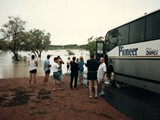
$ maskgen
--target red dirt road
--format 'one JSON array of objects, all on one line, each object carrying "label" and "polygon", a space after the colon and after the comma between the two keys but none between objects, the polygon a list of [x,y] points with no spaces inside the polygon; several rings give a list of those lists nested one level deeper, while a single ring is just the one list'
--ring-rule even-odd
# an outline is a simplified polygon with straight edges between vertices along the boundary
[{"label": "red dirt road", "polygon": [[69,85],[69,77],[64,75],[64,79],[65,83],[61,86],[66,90],[62,91],[57,90],[55,93],[53,90],[53,80],[50,76],[49,85],[50,86],[44,86],[43,83],[43,77],[37,77],[37,86],[35,87],[30,88],[28,84],[28,78],[1,79],[0,82],[0,120],[76,120],[129,120],[131,119],[121,113],[113,107],[107,103],[104,99],[100,97],[97,99],[89,99],[87,90],[83,85],[79,85],[77,90],[73,89],[74,90],[70,90]]}]

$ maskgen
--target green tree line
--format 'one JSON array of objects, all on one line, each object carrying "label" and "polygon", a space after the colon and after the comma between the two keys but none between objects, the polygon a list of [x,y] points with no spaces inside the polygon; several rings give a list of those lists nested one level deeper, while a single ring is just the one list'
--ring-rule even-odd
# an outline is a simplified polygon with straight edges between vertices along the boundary
[{"label": "green tree line", "polygon": [[12,52],[14,56],[16,61],[19,61],[19,57],[18,59],[19,54],[18,52],[22,50],[25,51],[30,51],[34,53],[35,55],[36,56],[41,57],[41,54],[43,51],[48,49],[51,42],[50,39],[51,36],[50,33],[46,33],[44,30],[34,29],[33,29],[29,31],[25,31],[25,26],[26,22],[24,21],[19,17],[14,17],[12,16],[7,18],[9,18],[9,21],[3,25],[2,24],[2,28],[0,30],[0,49],[4,51],[10,51]]},{"label": "green tree line", "polygon": [[94,53],[94,52],[96,48],[96,41],[100,41],[104,40],[104,37],[100,36],[101,37],[96,37],[90,36],[92,37],[88,38],[88,43],[84,45],[71,44],[69,45],[50,45],[51,43],[50,39],[51,35],[50,33],[43,31],[45,30],[34,29],[27,31],[25,31],[25,26],[26,22],[24,21],[19,17],[15,17],[11,16],[12,17],[8,17],[9,21],[3,25],[2,24],[2,28],[0,30],[0,50],[7,51],[11,51],[13,54],[16,61],[19,61],[18,55],[19,57],[19,51],[29,51],[35,54],[35,56],[40,57],[41,57],[42,52],[49,49],[51,50],[58,49],[84,49],[89,51],[90,53]]},{"label": "green tree line", "polygon": [[85,49],[86,48],[86,44],[84,45],[70,44],[68,45],[50,45],[49,48],[51,50],[63,49],[67,50],[65,49]]},{"label": "green tree line", "polygon": [[94,54],[96,47],[96,41],[104,41],[104,37],[102,36],[98,37],[90,36],[92,37],[88,38],[87,42],[89,43],[82,45],[73,44],[67,45],[50,45],[49,48],[50,50],[61,49],[83,49],[87,50],[92,54]]}]

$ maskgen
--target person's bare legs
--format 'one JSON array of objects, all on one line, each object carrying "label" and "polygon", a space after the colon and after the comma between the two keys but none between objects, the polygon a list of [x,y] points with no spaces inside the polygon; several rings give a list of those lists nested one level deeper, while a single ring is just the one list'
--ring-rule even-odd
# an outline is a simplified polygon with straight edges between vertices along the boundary
[{"label": "person's bare legs", "polygon": [[36,85],[36,73],[33,73],[34,85],[35,87]]},{"label": "person's bare legs", "polygon": [[59,79],[58,83],[59,87],[59,91],[60,90],[62,89],[61,85],[61,81]]},{"label": "person's bare legs", "polygon": [[79,79],[79,83],[82,84],[83,82],[83,76],[80,76]]},{"label": "person's bare legs", "polygon": [[81,77],[81,83],[83,83],[83,74]]},{"label": "person's bare legs", "polygon": [[47,75],[45,72],[44,82],[44,86],[46,83],[46,81],[47,77],[46,79]]},{"label": "person's bare legs", "polygon": [[92,96],[92,80],[89,80],[89,94],[91,98]]},{"label": "person's bare legs", "polygon": [[30,73],[30,77],[29,82],[30,87],[31,87],[32,75],[32,73]]},{"label": "person's bare legs", "polygon": [[95,93],[96,97],[98,93],[98,88],[97,81],[95,79],[94,82]]},{"label": "person's bare legs", "polygon": [[103,81],[100,82],[101,87],[101,91],[104,92],[105,92],[105,82]]},{"label": "person's bare legs", "polygon": [[47,85],[49,77],[49,73],[45,73],[44,84],[45,85]]},{"label": "person's bare legs", "polygon": [[48,85],[49,73],[47,73],[46,80],[46,85]]},{"label": "person's bare legs", "polygon": [[56,91],[56,79],[54,79],[53,88],[54,91]]}]

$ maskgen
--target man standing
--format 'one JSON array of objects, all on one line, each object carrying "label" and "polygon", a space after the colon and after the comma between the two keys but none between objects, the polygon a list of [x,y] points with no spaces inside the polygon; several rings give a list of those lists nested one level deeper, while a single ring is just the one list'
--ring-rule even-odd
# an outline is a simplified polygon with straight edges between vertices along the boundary
[{"label": "man standing", "polygon": [[100,66],[98,67],[98,71],[97,76],[99,83],[100,81],[101,92],[98,94],[101,96],[105,95],[105,83],[106,71],[106,67],[105,60],[102,56],[100,59]]},{"label": "man standing", "polygon": [[78,72],[78,63],[75,62],[76,58],[77,57],[73,57],[72,60],[74,60],[70,63],[71,67],[71,75],[70,88],[73,89],[72,87],[73,81],[73,79],[75,79],[74,83],[74,87],[77,88],[77,84]]},{"label": "man standing", "polygon": [[47,55],[47,58],[44,62],[44,66],[45,76],[44,81],[44,85],[48,85],[47,84],[49,77],[50,71],[50,67],[51,67],[49,59],[50,59],[50,55]]},{"label": "man standing", "polygon": [[89,95],[91,96],[88,96],[92,99],[93,98],[92,91],[92,84],[94,81],[95,94],[95,98],[96,98],[99,96],[97,95],[98,91],[97,79],[97,75],[98,63],[96,59],[94,59],[94,55],[90,55],[90,60],[87,60],[86,66],[88,70],[87,77],[87,78],[89,82]]}]

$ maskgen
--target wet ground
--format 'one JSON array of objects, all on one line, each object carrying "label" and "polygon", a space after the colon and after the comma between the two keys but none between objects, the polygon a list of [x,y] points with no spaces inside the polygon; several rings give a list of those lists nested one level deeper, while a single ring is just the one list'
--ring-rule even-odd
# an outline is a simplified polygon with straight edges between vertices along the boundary
[{"label": "wet ground", "polygon": [[[120,88],[110,86],[106,84],[106,94],[103,98],[110,104],[133,120],[160,120],[160,94],[157,94],[146,90],[131,86],[120,83]],[[87,82],[85,79],[84,83],[86,84]]]},{"label": "wet ground", "polygon": [[121,112],[128,116],[132,119],[137,120],[159,120],[160,118],[160,103],[159,105],[160,99],[160,95],[155,93],[153,93],[149,91],[134,87],[125,85],[124,84],[121,88],[117,88],[106,85],[106,93],[107,93],[104,97],[105,101],[106,100],[113,106]]}]

